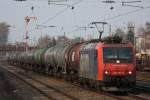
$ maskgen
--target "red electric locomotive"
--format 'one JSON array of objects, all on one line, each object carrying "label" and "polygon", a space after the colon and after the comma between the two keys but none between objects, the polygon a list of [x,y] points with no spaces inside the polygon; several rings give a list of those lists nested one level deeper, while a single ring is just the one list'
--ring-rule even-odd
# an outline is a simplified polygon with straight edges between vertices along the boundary
[{"label": "red electric locomotive", "polygon": [[111,91],[128,90],[135,85],[136,81],[136,72],[135,65],[134,50],[132,45],[130,44],[121,43],[119,44],[114,44],[96,43],[89,43],[91,44],[87,44],[81,48],[80,52],[81,58],[80,56],[80,60],[79,77],[82,77],[82,80],[86,81],[88,78],[88,82],[91,84],[95,84],[99,87],[106,91]]}]

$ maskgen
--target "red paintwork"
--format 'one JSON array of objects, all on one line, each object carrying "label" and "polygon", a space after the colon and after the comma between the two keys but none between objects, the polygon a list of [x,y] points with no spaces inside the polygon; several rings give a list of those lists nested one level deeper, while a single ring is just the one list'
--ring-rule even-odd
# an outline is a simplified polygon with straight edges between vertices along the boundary
[{"label": "red paintwork", "polygon": [[107,44],[101,43],[102,45],[102,47],[134,47],[130,44]]},{"label": "red paintwork", "polygon": [[[133,48],[134,47],[130,44],[110,44],[98,43],[96,47],[98,52],[98,80],[101,80],[102,81],[104,77],[105,74],[104,73],[105,69],[106,70],[110,72],[108,74],[113,77],[114,76],[125,76],[129,75],[129,71],[133,71],[132,72],[131,76],[132,75],[134,74],[135,77],[136,73],[135,64],[135,59],[133,56],[133,63],[118,63],[120,64],[112,63],[111,64],[105,63],[103,61],[103,48],[106,47],[129,47]],[[134,51],[133,49],[133,53],[134,55]]]},{"label": "red paintwork", "polygon": [[79,43],[81,44],[76,44],[72,45],[68,52],[67,52],[65,56],[65,60],[67,64],[69,67],[70,68],[74,69],[76,72],[78,70],[80,61],[80,49],[83,44],[84,43]]},{"label": "red paintwork", "polygon": [[102,48],[102,44],[100,43],[98,43],[96,47],[98,52],[98,80],[103,80],[103,72],[104,68],[103,63],[103,57]]},{"label": "red paintwork", "polygon": [[105,64],[105,70],[108,70],[109,71],[109,75],[112,76],[125,76],[129,75],[129,71],[133,72],[132,73],[131,75],[135,74],[135,71],[134,64],[115,64],[111,63],[113,64]]}]

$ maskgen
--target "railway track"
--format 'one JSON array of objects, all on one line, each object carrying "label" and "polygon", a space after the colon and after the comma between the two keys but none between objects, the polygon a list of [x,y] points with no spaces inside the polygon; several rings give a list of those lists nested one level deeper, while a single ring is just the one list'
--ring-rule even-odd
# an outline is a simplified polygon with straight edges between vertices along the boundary
[{"label": "railway track", "polygon": [[[112,93],[99,91],[93,89],[92,90],[94,92],[109,96],[118,100],[150,100],[150,96],[148,96],[150,93],[147,95],[144,94],[140,95],[138,95],[140,94],[136,92],[139,90],[135,90],[133,91],[128,93],[122,92],[113,92],[115,93],[110,92]],[[90,90],[92,89],[88,89],[90,88],[85,87],[84,89]],[[77,86],[82,87],[80,85]],[[138,89],[140,88],[135,88]]]},{"label": "railway track", "polygon": [[136,87],[134,88],[141,90],[150,92],[150,83],[146,81],[144,81],[138,80],[136,83]]},{"label": "railway track", "polygon": [[145,78],[146,80],[146,77],[149,81],[150,79],[150,73],[146,72],[137,72],[137,74],[136,74],[138,78]]},{"label": "railway track", "polygon": [[[50,99],[41,92],[42,91],[36,90],[38,89],[29,84],[25,81],[12,73],[11,73],[7,70],[4,68],[3,69],[0,65],[0,71],[4,73],[8,76],[8,80],[9,80],[7,84],[13,85],[11,84],[13,84],[14,88],[15,87],[13,91],[15,93],[15,97],[11,98],[11,100],[17,100],[12,98],[16,98],[19,94],[20,97],[20,100],[24,99],[22,100],[29,100],[27,99],[31,100],[32,97],[32,100],[36,100],[35,99],[39,100],[43,99],[44,100],[48,100]],[[14,81],[15,83],[11,83]],[[3,99],[5,100],[5,96]],[[32,95],[29,95],[30,94]],[[34,94],[36,95],[33,95]],[[21,95],[23,96],[20,96]]]},{"label": "railway track", "polygon": [[148,75],[150,75],[150,73],[148,72],[141,71],[137,71],[137,74]]},{"label": "railway track", "polygon": [[[33,73],[25,73],[22,71],[18,70],[18,68],[16,69],[6,66],[8,67],[3,68],[11,73],[16,76],[20,78],[28,84],[35,88],[51,100],[106,100],[110,99],[112,100],[116,100],[116,98],[108,97],[110,96],[105,95],[90,91],[88,91],[84,89],[70,84],[70,83],[54,79],[50,79],[49,77],[44,77],[41,75],[39,75],[35,73],[31,74]],[[52,93],[55,92],[54,94]],[[43,89],[44,87],[44,91]],[[45,89],[46,88],[48,89]]]},{"label": "railway track", "polygon": [[[7,70],[11,73],[20,78],[28,84],[35,88],[48,98],[51,100],[85,100],[109,100],[107,99],[116,100],[149,100],[149,99],[139,95],[131,93],[116,94],[112,93],[107,93],[105,92],[92,90],[92,91],[86,88],[86,89],[81,86],[74,86],[74,84],[70,84],[70,83],[63,81],[65,80],[57,79],[58,80],[54,79],[56,78],[52,79],[51,80],[49,76],[46,77],[45,75],[40,75],[36,73],[30,73],[32,72],[26,73],[25,73],[17,67],[12,66],[8,66],[4,69]],[[55,95],[52,94],[54,93]],[[4,66],[6,66],[5,64]]]},{"label": "railway track", "polygon": [[[21,72],[20,74],[17,74],[13,72],[15,70],[9,70],[1,66],[2,68],[18,78],[23,81],[27,84],[32,87],[38,91],[46,97],[51,100],[62,100],[60,99],[67,100],[78,100],[78,99],[72,96],[66,94],[58,90],[43,83],[37,80],[32,78],[33,77],[26,77],[23,72],[21,76]],[[20,71],[19,69],[18,71]]]},{"label": "railway track", "polygon": [[150,74],[146,72],[137,72],[137,77],[136,84],[136,88],[139,89],[146,91],[149,91],[150,93]]}]

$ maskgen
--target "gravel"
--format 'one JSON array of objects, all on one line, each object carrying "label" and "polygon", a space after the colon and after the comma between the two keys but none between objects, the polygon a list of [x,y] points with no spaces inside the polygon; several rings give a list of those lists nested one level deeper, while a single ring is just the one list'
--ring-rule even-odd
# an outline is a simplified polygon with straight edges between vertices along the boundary
[{"label": "gravel", "polygon": [[[43,97],[43,95],[41,94],[36,90],[25,83],[12,75],[4,70],[0,68],[0,100],[41,100],[40,98],[44,98]],[[41,99],[43,100],[45,99]]]}]

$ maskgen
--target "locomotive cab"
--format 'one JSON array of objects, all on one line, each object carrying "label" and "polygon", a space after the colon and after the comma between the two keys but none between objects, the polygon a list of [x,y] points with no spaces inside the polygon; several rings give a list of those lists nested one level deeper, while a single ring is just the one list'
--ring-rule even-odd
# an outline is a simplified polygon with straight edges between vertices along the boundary
[{"label": "locomotive cab", "polygon": [[130,87],[132,87],[135,85],[136,79],[135,63],[134,52],[132,45],[128,44],[114,44],[96,43],[90,43],[88,44],[87,44],[81,48],[80,53],[81,57],[80,60],[79,77],[81,77],[85,80],[88,79],[92,83],[98,84],[104,91],[123,91],[131,89]]},{"label": "locomotive cab", "polygon": [[[100,44],[98,50],[99,50],[98,55],[99,55],[98,60],[101,62],[99,66],[100,69],[104,69],[103,70],[99,70],[100,73],[99,74],[101,73],[102,76],[100,78],[101,81],[102,79],[105,87],[104,89],[110,90],[123,88],[128,90],[130,88],[134,86],[135,86],[136,78],[135,61],[134,54],[134,50],[131,44]],[[122,90],[124,89],[120,89]],[[103,68],[100,68],[101,67]],[[108,88],[109,86],[109,89]]]}]

